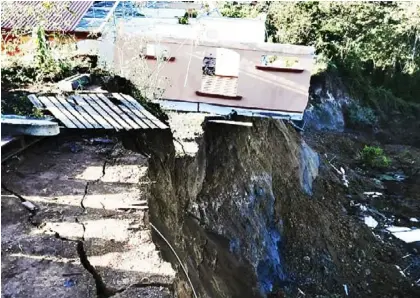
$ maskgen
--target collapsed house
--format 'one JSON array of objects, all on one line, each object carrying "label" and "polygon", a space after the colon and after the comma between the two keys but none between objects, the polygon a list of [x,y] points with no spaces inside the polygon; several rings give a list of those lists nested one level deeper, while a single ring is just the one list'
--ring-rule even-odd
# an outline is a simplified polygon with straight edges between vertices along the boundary
[{"label": "collapsed house", "polygon": [[[148,28],[131,23],[120,24],[117,33],[115,46],[114,67],[117,73],[130,76],[145,65],[135,61],[140,57],[144,58],[151,77],[157,78],[153,84],[156,90],[161,90],[161,93],[149,94],[150,98],[161,104],[163,108],[181,111],[204,112],[225,115],[235,112],[242,115],[297,120],[301,120],[308,101],[308,91],[314,59],[314,48],[305,46],[289,45],[264,42],[264,19],[232,19],[219,17],[195,20],[188,25],[183,25],[164,22],[149,24]],[[248,32],[249,36],[242,39],[244,24],[261,24]]]}]

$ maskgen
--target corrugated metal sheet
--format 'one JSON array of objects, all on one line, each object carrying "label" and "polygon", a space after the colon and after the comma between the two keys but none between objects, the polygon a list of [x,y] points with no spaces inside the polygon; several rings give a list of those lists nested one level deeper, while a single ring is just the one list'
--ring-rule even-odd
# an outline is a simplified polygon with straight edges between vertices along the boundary
[{"label": "corrugated metal sheet", "polygon": [[40,104],[43,108],[47,110],[67,128],[80,129],[111,129],[115,130],[158,129],[166,129],[169,127],[159,120],[132,97],[128,95],[117,93],[88,93],[84,94],[75,94],[68,97],[60,96],[39,96],[31,95],[30,99],[32,103]]},{"label": "corrugated metal sheet", "polygon": [[113,10],[113,16],[117,19],[122,19],[139,18],[144,18],[144,15],[140,11],[140,5],[144,2],[123,1],[119,1],[117,4],[117,1],[95,1],[93,5],[89,9],[84,16],[76,28],[76,31],[95,31],[99,29],[103,24],[108,16]]},{"label": "corrugated metal sheet", "polygon": [[91,7],[94,1],[2,1],[1,6],[1,29],[30,29],[37,25],[44,23],[44,27],[46,31],[58,31],[69,32],[74,30],[90,7]]}]

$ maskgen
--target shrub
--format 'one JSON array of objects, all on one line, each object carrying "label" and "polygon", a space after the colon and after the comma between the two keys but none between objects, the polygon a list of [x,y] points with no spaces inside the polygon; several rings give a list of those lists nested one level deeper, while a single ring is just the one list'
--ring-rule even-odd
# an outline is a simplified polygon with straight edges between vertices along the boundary
[{"label": "shrub", "polygon": [[42,111],[38,109],[33,107],[33,105],[27,97],[30,93],[26,91],[21,91],[17,91],[9,92],[2,92],[1,109],[1,114],[11,114],[23,116],[28,116],[32,118],[41,118],[44,116]]},{"label": "shrub", "polygon": [[374,126],[377,122],[377,118],[374,112],[370,107],[360,106],[359,104],[353,103],[352,104],[348,106],[348,119],[351,125],[358,126],[360,125],[365,126]]},{"label": "shrub", "polygon": [[375,168],[386,168],[390,166],[391,162],[390,158],[387,157],[384,153],[382,148],[375,146],[367,146],[367,144],[359,154],[359,159],[364,165],[369,166]]},{"label": "shrub", "polygon": [[185,12],[184,16],[178,18],[178,23],[181,24],[188,25],[189,23],[189,18],[197,18],[198,14],[199,13],[195,10],[193,10],[189,12]]},{"label": "shrub", "polygon": [[17,53],[11,54],[2,50],[2,74],[1,79],[2,85],[2,89],[11,89],[20,87],[27,84],[33,84],[58,81],[76,73],[80,70],[85,71],[89,71],[93,62],[82,55],[76,55],[76,41],[73,37],[61,33],[47,34],[41,25],[32,29],[32,37],[26,42],[21,41],[23,36],[29,36],[30,32],[21,32],[14,30],[12,35],[15,39],[10,40],[2,39],[2,47],[14,49],[18,49]]}]

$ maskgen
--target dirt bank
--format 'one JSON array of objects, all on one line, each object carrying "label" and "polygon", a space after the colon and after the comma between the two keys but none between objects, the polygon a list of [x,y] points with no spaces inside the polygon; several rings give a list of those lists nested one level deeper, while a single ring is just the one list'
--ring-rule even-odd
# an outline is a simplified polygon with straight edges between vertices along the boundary
[{"label": "dirt bank", "polygon": [[[349,212],[350,201],[348,195],[353,186],[347,187],[343,185],[343,177],[333,169],[324,156],[320,156],[319,174],[311,188],[312,196],[304,191],[307,181],[302,181],[309,164],[313,166],[316,162],[307,160],[302,138],[293,128],[281,121],[249,119],[240,119],[253,122],[253,128],[212,123],[205,123],[202,130],[198,120],[195,124],[195,133],[184,137],[178,132],[178,140],[174,142],[172,132],[132,137],[124,141],[127,146],[147,151],[149,155],[149,178],[153,181],[149,203],[151,220],[168,239],[185,265],[194,288],[200,297],[295,297],[305,293],[307,297],[335,296],[364,297],[419,297],[419,289],[399,271],[396,265],[403,257],[404,252],[392,246],[383,244],[361,220]],[[160,239],[155,237],[165,258],[175,266],[184,282],[178,284],[178,294],[182,297],[192,297],[192,290],[174,255]],[[188,153],[173,144],[185,142],[196,142],[198,150]],[[172,121],[171,129],[183,131],[182,123],[191,123],[186,115],[179,115],[186,121]],[[352,175],[350,185],[358,184],[356,179]],[[318,172],[311,169],[311,173],[316,176]]]}]

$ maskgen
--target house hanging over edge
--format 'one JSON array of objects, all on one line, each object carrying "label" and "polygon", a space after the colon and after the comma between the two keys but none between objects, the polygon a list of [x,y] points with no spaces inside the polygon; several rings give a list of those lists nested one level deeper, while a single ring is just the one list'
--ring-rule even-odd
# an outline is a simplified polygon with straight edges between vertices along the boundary
[{"label": "house hanging over edge", "polygon": [[145,58],[148,69],[152,75],[159,76],[155,83],[155,87],[164,93],[155,95],[155,101],[160,103],[163,108],[181,111],[204,112],[221,115],[227,115],[234,111],[241,115],[285,119],[301,121],[308,102],[308,93],[315,52],[314,47],[262,42],[242,42],[235,38],[228,38],[235,35],[234,30],[238,30],[235,22],[255,22],[255,19],[246,20],[226,18],[218,18],[212,21],[212,25],[217,23],[221,26],[209,25],[203,28],[198,21],[189,25],[165,24],[159,31],[159,23],[145,30],[128,30],[127,27],[118,28],[114,60],[117,72],[126,73],[135,73],[135,68],[142,67],[134,62],[138,56]]}]

